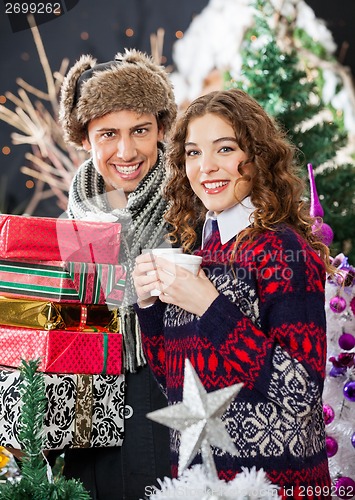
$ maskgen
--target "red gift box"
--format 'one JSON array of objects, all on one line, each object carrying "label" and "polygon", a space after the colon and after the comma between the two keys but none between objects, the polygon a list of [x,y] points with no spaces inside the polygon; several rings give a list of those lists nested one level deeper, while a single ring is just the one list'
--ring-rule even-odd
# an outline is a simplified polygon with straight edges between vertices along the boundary
[{"label": "red gift box", "polygon": [[69,219],[19,216],[11,215],[0,215],[0,258],[4,259],[44,261],[66,261],[108,264],[118,264],[119,258],[121,223],[82,221]]},{"label": "red gift box", "polygon": [[66,263],[61,261],[37,262],[0,260],[0,294],[7,297],[50,300],[60,302],[91,304],[108,304],[114,307],[120,304],[124,294],[126,271],[124,267],[118,265],[71,262]]},{"label": "red gift box", "polygon": [[2,326],[0,328],[0,364],[12,367],[19,367],[22,359],[29,360],[41,358],[39,370],[47,373],[80,374],[96,374],[119,375],[122,370],[122,335],[118,333],[112,333],[107,331],[93,332],[83,332],[64,330],[38,330],[21,327]]}]

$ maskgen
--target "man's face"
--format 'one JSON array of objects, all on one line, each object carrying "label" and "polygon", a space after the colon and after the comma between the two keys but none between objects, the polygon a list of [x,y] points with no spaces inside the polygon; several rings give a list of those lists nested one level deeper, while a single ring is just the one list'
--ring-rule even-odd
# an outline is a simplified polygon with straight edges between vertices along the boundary
[{"label": "man's face", "polygon": [[139,114],[130,110],[123,110],[110,113],[102,117],[90,121],[88,127],[88,138],[83,141],[83,147],[91,153],[94,165],[97,170],[104,178],[107,191],[118,190],[122,189],[126,194],[134,191],[139,183],[155,164],[158,157],[157,142],[163,140],[163,130],[159,130],[156,118],[153,114]]}]

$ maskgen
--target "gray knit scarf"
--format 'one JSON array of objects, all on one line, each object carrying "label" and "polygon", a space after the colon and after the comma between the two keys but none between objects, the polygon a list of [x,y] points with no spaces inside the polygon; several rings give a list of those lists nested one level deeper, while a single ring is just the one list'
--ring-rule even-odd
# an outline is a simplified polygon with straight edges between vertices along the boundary
[{"label": "gray knit scarf", "polygon": [[135,257],[140,254],[142,248],[151,248],[159,246],[163,243],[166,232],[164,217],[167,205],[162,195],[162,190],[166,177],[166,170],[164,166],[164,146],[159,144],[157,163],[140,182],[135,191],[128,195],[127,206],[122,209],[111,209],[106,195],[104,179],[96,170],[91,159],[83,163],[79,168],[73,180],[69,195],[69,200],[67,213],[70,218],[79,219],[88,218],[88,214],[95,214],[105,220],[104,214],[111,214],[122,224],[120,258],[120,263],[126,266],[127,272],[126,288],[122,305],[118,307],[121,323],[121,329],[124,341],[124,366],[126,371],[135,372],[138,366],[143,366],[146,362],[142,346],[140,330],[138,320],[132,306],[136,300],[132,276],[134,265]]}]

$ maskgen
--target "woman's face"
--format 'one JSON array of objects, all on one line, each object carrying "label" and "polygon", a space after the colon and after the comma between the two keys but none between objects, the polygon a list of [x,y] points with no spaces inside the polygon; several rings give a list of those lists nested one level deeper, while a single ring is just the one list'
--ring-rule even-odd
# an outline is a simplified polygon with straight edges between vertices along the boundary
[{"label": "woman's face", "polygon": [[[207,209],[213,211],[217,214],[236,205],[249,195],[251,190],[251,181],[235,182],[242,177],[238,170],[239,164],[248,158],[238,145],[233,128],[230,123],[216,114],[209,113],[203,116],[192,119],[188,127],[185,148],[186,158],[185,163],[187,176],[193,190]],[[252,176],[255,168],[251,165],[247,165],[244,169],[246,173]]]}]

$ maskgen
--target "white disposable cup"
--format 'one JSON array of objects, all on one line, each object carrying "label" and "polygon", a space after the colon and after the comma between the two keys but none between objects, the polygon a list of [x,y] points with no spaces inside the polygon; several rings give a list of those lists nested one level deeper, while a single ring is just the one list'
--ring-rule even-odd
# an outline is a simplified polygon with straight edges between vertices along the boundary
[{"label": "white disposable cup", "polygon": [[[157,248],[155,249],[147,249],[145,253],[151,252],[153,255],[160,256],[182,267],[191,272],[196,276],[198,274],[202,260],[202,257],[194,255],[186,254],[182,254],[182,249],[178,248]],[[155,289],[150,292],[150,296],[159,296],[162,291]]]},{"label": "white disposable cup", "polygon": [[202,257],[194,255],[186,254],[171,254],[167,255],[162,255],[162,257],[170,261],[175,263],[175,264],[184,268],[191,272],[196,276],[198,274],[202,260]]},{"label": "white disposable cup", "polygon": [[[147,254],[147,253],[158,256],[160,255],[164,256],[171,255],[175,254],[175,255],[183,253],[183,249],[179,247],[157,247],[159,248],[147,249],[142,249],[142,254]],[[159,296],[161,292],[157,289],[153,289],[150,293],[151,296]],[[155,272],[153,271],[148,273],[146,274],[152,274]]]},{"label": "white disposable cup", "polygon": [[159,248],[148,249],[144,249],[142,250],[142,254],[152,253],[154,255],[173,254],[181,254],[183,253],[183,249],[179,247],[177,248],[165,247],[167,248],[161,247],[157,247]]}]

